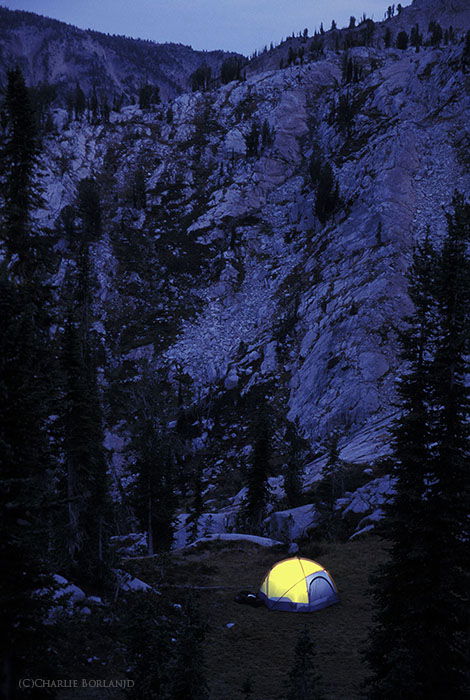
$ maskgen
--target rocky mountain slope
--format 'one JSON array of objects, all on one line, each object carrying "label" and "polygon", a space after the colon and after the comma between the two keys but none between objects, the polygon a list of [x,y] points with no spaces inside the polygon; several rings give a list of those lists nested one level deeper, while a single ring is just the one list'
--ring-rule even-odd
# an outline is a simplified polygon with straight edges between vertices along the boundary
[{"label": "rocky mountain slope", "polygon": [[3,75],[6,70],[17,65],[21,68],[29,85],[48,84],[57,86],[59,94],[66,92],[78,82],[87,95],[94,87],[109,98],[123,94],[128,98],[136,95],[142,84],[147,83],[159,86],[163,97],[168,98],[187,90],[191,73],[205,62],[217,76],[224,58],[232,54],[221,51],[195,51],[190,47],[179,44],[158,44],[153,42],[79,29],[73,26],[28,12],[10,10],[0,6],[0,71]]},{"label": "rocky mountain slope", "polygon": [[[286,507],[282,487],[285,427],[294,421],[308,445],[305,474],[306,489],[315,483],[325,462],[325,440],[337,430],[341,458],[363,468],[353,490],[338,505],[344,511],[359,513],[354,524],[364,526],[363,514],[374,516],[392,486],[376,460],[388,453],[388,427],[395,413],[395,382],[399,366],[397,330],[410,308],[406,274],[414,244],[428,230],[437,241],[445,229],[445,214],[455,189],[468,189],[468,98],[464,31],[469,26],[464,2],[437,4],[428,0],[417,0],[400,15],[376,26],[368,45],[349,45],[343,32],[336,50],[329,32],[322,48],[279,70],[279,47],[249,65],[247,77],[212,90],[181,95],[150,111],[131,106],[112,113],[108,124],[69,119],[61,108],[54,111],[55,130],[45,138],[44,180],[48,198],[43,218],[57,230],[56,254],[61,260],[55,283],[59,289],[69,263],[63,211],[74,202],[78,181],[93,176],[100,185],[104,213],[104,236],[93,245],[97,283],[95,328],[107,350],[106,386],[145,375],[164,376],[183,393],[187,450],[203,461],[206,509],[212,513],[207,531],[228,527],[239,503],[245,465],[251,449],[249,431],[255,397],[263,395],[274,411],[278,458],[273,470],[274,510]],[[437,13],[444,26],[458,28],[449,40],[415,49],[384,48],[383,33],[388,27],[393,36],[420,21],[426,42],[429,23]],[[111,410],[106,444],[112,451],[115,472],[122,478],[125,469],[126,415]],[[316,209],[319,183],[314,169],[330,163],[339,194],[338,204],[325,220]],[[194,68],[193,53],[183,47],[171,47],[172,70],[181,53],[189,57],[178,75]],[[73,41],[89,43],[90,61],[97,38],[82,32]],[[49,55],[39,42],[34,65],[44,63]],[[180,84],[169,70],[168,95]],[[140,200],[133,195],[137,178],[144,183]],[[168,415],[170,428],[176,426],[176,416]],[[120,64],[118,84],[126,72]]]}]

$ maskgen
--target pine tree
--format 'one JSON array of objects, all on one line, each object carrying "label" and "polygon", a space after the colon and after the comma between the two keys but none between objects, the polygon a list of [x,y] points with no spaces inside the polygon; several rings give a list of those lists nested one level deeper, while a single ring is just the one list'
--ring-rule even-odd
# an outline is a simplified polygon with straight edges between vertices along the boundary
[{"label": "pine tree", "polygon": [[208,693],[203,647],[205,636],[205,627],[201,620],[200,612],[194,599],[188,598],[183,608],[183,620],[182,625],[179,629],[175,651],[175,664],[171,671],[173,680],[170,686],[168,696],[170,700],[182,700],[188,698],[192,700],[206,700]]},{"label": "pine tree", "polygon": [[261,131],[261,142],[263,147],[268,147],[272,145],[274,140],[274,132],[269,125],[269,122],[266,120],[264,120]]},{"label": "pine tree", "polygon": [[93,308],[92,304],[94,283],[92,274],[90,245],[101,235],[101,209],[99,195],[95,181],[91,179],[84,179],[79,183],[77,210],[79,218],[76,246],[75,274],[70,276],[68,286],[68,311],[62,343],[62,357],[64,393],[63,404],[63,445],[65,472],[62,488],[66,495],[67,509],[66,515],[67,529],[64,546],[65,552],[63,566],[65,572],[79,582],[101,586],[105,585],[109,564],[108,538],[109,534],[107,521],[109,516],[107,466],[103,445],[104,433],[101,398],[98,381],[97,343],[92,329],[93,319]]},{"label": "pine tree", "polygon": [[262,521],[266,513],[266,508],[269,495],[269,488],[268,479],[270,470],[271,448],[271,440],[267,417],[261,413],[254,427],[254,446],[250,464],[247,475],[247,493],[243,516],[245,520],[245,526],[256,532],[260,530]]},{"label": "pine tree", "polygon": [[430,35],[429,43],[433,46],[439,46],[442,41],[443,37],[443,31],[441,25],[437,22],[431,21],[429,25],[429,29]]},{"label": "pine tree", "polygon": [[[469,619],[464,602],[470,589],[468,543],[470,535],[468,527],[469,480],[468,475],[468,457],[470,444],[469,415],[469,393],[465,378],[468,367],[470,328],[470,203],[466,202],[461,194],[456,194],[452,202],[453,210],[447,217],[447,233],[437,262],[436,295],[438,323],[436,345],[431,369],[433,394],[432,439],[433,446],[432,484],[427,493],[427,506],[434,530],[432,546],[433,565],[446,572],[444,577],[434,582],[433,591],[437,619],[432,622],[436,626],[440,617],[445,630],[445,640],[440,639],[438,628],[432,630],[435,645],[434,672],[435,688],[440,677],[443,698],[446,691],[453,698],[464,694],[466,660],[464,639],[468,641]],[[445,674],[445,684],[439,675],[439,671]]]},{"label": "pine tree", "polygon": [[144,591],[134,591],[126,595],[121,595],[116,606],[116,630],[115,639],[119,639],[125,655],[125,666],[134,684],[128,691],[127,696],[136,700],[154,700],[158,698],[174,698],[168,693],[173,681],[172,671],[175,665],[173,661],[177,622],[174,609],[170,609],[156,593]]},{"label": "pine tree", "polygon": [[241,70],[243,66],[243,62],[240,58],[235,56],[231,56],[223,61],[221,67],[221,80],[222,84],[227,84],[232,81],[237,80],[241,80]]},{"label": "pine tree", "polygon": [[94,85],[92,92],[89,102],[89,120],[92,124],[96,124],[98,121],[99,108],[99,104],[98,97],[96,92],[96,88]]},{"label": "pine tree", "polygon": [[194,92],[200,90],[207,90],[210,85],[212,75],[212,71],[211,67],[204,63],[196,69],[190,76],[190,84]]},{"label": "pine tree", "polygon": [[[64,404],[64,462],[66,470],[63,489],[66,494],[67,510],[67,531],[65,541],[65,553],[62,565],[64,572],[76,581],[88,585],[105,586],[109,562],[108,541],[109,533],[107,523],[108,499],[107,467],[103,444],[103,430],[100,395],[97,383],[95,353],[90,335],[84,327],[85,320],[83,315],[76,311],[71,313],[66,325],[63,341]],[[79,296],[84,292],[80,289]]]},{"label": "pine tree", "polygon": [[155,86],[147,83],[140,87],[139,92],[139,108],[143,110],[148,109],[160,102],[160,91],[159,86]]},{"label": "pine tree", "polygon": [[423,40],[422,36],[419,31],[419,25],[417,24],[412,27],[410,34],[410,45],[415,47],[416,52],[419,52],[420,48],[423,44]]},{"label": "pine tree", "polygon": [[247,157],[257,157],[259,148],[260,128],[258,122],[254,120],[251,127],[250,132],[245,136],[245,140],[247,149]]},{"label": "pine tree", "polygon": [[288,450],[285,468],[284,484],[284,488],[289,507],[296,507],[302,505],[304,501],[302,490],[303,486],[302,476],[303,460],[303,442],[299,436],[298,427],[296,424],[289,424],[285,436],[285,441],[288,446]]},{"label": "pine tree", "polygon": [[142,529],[148,532],[148,548],[149,554],[170,550],[174,536],[174,523],[176,503],[174,493],[174,459],[168,447],[167,437],[158,422],[159,417],[142,411],[142,407],[139,407],[136,420],[132,429],[133,435],[129,448],[133,453],[135,461],[132,469],[138,474],[132,493],[132,501]]},{"label": "pine tree", "polygon": [[86,107],[86,100],[85,95],[78,82],[77,81],[72,101],[74,116],[77,120],[81,118],[85,111]]},{"label": "pine tree", "polygon": [[374,674],[370,681],[370,698],[380,698],[399,695],[406,697],[463,698],[468,690],[465,686],[464,636],[468,626],[468,617],[463,600],[468,587],[468,562],[465,500],[468,502],[468,480],[464,467],[468,446],[468,429],[464,419],[469,405],[463,381],[466,334],[468,339],[469,277],[467,246],[469,239],[469,205],[456,196],[453,215],[448,218],[448,233],[441,252],[437,254],[427,238],[416,250],[410,276],[410,294],[415,306],[415,315],[409,319],[401,338],[404,359],[408,366],[398,385],[403,411],[394,432],[396,495],[386,510],[388,518],[388,536],[391,541],[390,560],[375,579],[375,595],[379,609],[369,651],[369,659]]},{"label": "pine tree", "polygon": [[130,194],[131,198],[132,206],[139,209],[145,209],[147,201],[146,180],[145,171],[140,166],[133,174],[131,178],[131,190]]},{"label": "pine tree", "polygon": [[37,162],[39,150],[33,110],[21,71],[17,69],[9,72],[5,103],[6,119],[6,135],[2,147],[2,172],[0,193],[3,205],[0,232],[4,258],[0,268],[0,462],[2,467],[0,479],[0,624],[2,631],[0,643],[0,689],[5,697],[16,697],[19,678],[38,671],[41,664],[41,643],[45,634],[44,620],[46,602],[38,599],[34,592],[46,584],[45,572],[50,571],[48,561],[49,523],[55,462],[51,447],[51,415],[55,392],[54,350],[51,346],[51,297],[47,282],[47,268],[44,252],[49,240],[47,234],[38,231],[32,221],[33,210],[40,201],[37,183]]},{"label": "pine tree", "polygon": [[294,652],[294,663],[288,675],[288,679],[286,683],[286,700],[321,700],[321,695],[319,691],[320,676],[315,668],[315,648],[310,636],[307,626],[304,626],[298,637]]},{"label": "pine tree", "polygon": [[248,700],[253,697],[253,684],[251,679],[248,675],[248,677],[246,677],[242,685],[241,692],[242,692],[244,697]]},{"label": "pine tree", "polygon": [[96,180],[92,178],[83,178],[78,185],[78,204],[77,206],[78,214],[81,220],[81,225],[80,230],[83,252],[91,242],[95,241],[102,235],[101,205],[99,189]]},{"label": "pine tree", "polygon": [[5,101],[5,109],[7,121],[7,135],[1,149],[2,171],[0,178],[3,202],[3,209],[1,218],[2,228],[2,238],[6,244],[7,263],[10,270],[12,265],[25,280],[37,273],[37,264],[43,262],[44,258],[41,248],[41,240],[31,223],[31,214],[42,202],[37,176],[40,146],[33,106],[22,73],[18,68],[8,73]]},{"label": "pine tree", "polygon": [[318,180],[315,204],[315,213],[321,223],[325,223],[331,217],[338,207],[340,202],[339,191],[339,186],[335,178],[331,165],[327,161],[321,168]]},{"label": "pine tree", "polygon": [[177,446],[174,438],[167,427],[174,398],[170,393],[166,380],[147,369],[141,369],[139,381],[126,399],[126,404],[130,406],[132,412],[127,421],[130,439],[127,446],[127,451],[131,473],[135,477],[130,492],[130,501],[141,530],[147,532],[149,553],[168,551],[173,543],[175,512],[177,503],[175,493]]},{"label": "pine tree", "polygon": [[202,467],[199,461],[198,462],[194,476],[194,492],[191,509],[188,520],[189,526],[190,524],[188,541],[193,542],[199,537],[199,525],[200,519],[203,513],[203,496],[202,492],[203,488],[203,480]]},{"label": "pine tree", "polygon": [[406,31],[403,30],[398,33],[395,44],[396,48],[402,50],[406,50],[408,47],[408,35]]},{"label": "pine tree", "polygon": [[327,452],[327,457],[325,466],[322,472],[322,479],[316,490],[316,507],[319,514],[321,530],[325,537],[330,538],[338,537],[338,529],[341,524],[336,515],[335,506],[338,499],[344,495],[345,487],[345,473],[346,467],[344,462],[340,458],[339,442],[340,436],[340,431],[333,431],[327,438],[326,442]]},{"label": "pine tree", "polygon": [[424,697],[423,690],[413,682],[416,664],[423,665],[423,672],[427,665],[423,657],[423,615],[427,601],[423,602],[423,585],[431,574],[427,545],[429,536],[426,532],[424,490],[430,471],[429,448],[431,431],[429,406],[431,397],[429,366],[434,340],[433,333],[435,306],[431,291],[434,283],[435,252],[427,237],[417,248],[409,275],[410,281],[409,294],[415,306],[415,315],[408,319],[407,328],[401,333],[402,357],[409,368],[397,388],[403,407],[403,415],[395,428],[394,447],[396,461],[395,474],[397,481],[395,499],[385,512],[389,519],[388,535],[392,543],[390,561],[375,579],[376,598],[380,607],[369,656],[374,673],[370,696],[378,698],[400,689],[410,697],[419,690],[417,697]]}]

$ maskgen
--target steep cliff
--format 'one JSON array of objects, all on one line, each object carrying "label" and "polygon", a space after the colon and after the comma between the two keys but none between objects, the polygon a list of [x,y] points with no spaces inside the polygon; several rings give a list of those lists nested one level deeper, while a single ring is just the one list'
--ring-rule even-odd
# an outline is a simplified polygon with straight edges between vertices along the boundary
[{"label": "steep cliff", "polygon": [[[287,423],[296,422],[309,448],[304,482],[312,484],[324,463],[324,441],[336,430],[342,459],[368,467],[358,487],[372,483],[363,512],[373,511],[391,487],[385,476],[369,469],[388,449],[388,427],[396,411],[394,386],[398,368],[397,328],[410,309],[406,274],[414,244],[428,228],[437,241],[445,229],[445,214],[455,190],[468,188],[468,99],[464,31],[469,25],[464,2],[442,4],[417,0],[397,17],[375,26],[367,45],[357,45],[343,32],[337,49],[329,32],[321,52],[307,53],[279,70],[280,47],[248,64],[247,78],[205,92],[187,93],[146,112],[132,105],[112,114],[108,124],[69,119],[63,109],[54,111],[55,130],[44,139],[47,206],[43,217],[58,229],[57,253],[63,258],[55,281],[59,289],[68,263],[68,246],[59,224],[61,211],[74,200],[78,180],[92,175],[100,184],[105,215],[105,236],[93,246],[97,285],[95,326],[107,351],[107,382],[166,372],[173,387],[184,386],[184,409],[191,417],[190,450],[203,458],[208,507],[222,512],[218,528],[226,527],[237,501],[229,501],[243,485],[243,467],[251,448],[247,430],[251,407],[244,399],[259,393],[276,408],[276,437],[279,455],[272,486],[283,469],[283,443]],[[430,20],[456,29],[446,41],[405,50],[384,47],[384,31],[409,31],[419,20],[426,44]],[[122,476],[123,458],[120,452],[127,435],[126,416],[111,410],[107,436],[117,470]],[[331,166],[333,206],[323,215],[318,206],[321,172],[327,163]],[[182,47],[166,47],[172,66],[165,79],[181,85],[181,76],[195,65],[192,59],[173,77]],[[33,62],[45,61],[56,40],[47,39],[47,52],[39,46]],[[143,183],[144,201],[136,202],[132,193],[138,173]],[[126,70],[114,63],[115,83],[122,86]],[[339,504],[344,510],[361,510],[352,496]],[[98,41],[80,32],[75,41]]]}]

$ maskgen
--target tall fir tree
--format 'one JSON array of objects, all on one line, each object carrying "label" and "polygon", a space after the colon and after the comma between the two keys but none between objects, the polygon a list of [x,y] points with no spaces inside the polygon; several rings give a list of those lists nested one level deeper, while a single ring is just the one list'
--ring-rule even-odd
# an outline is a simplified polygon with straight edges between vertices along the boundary
[{"label": "tall fir tree", "polygon": [[315,204],[315,214],[323,225],[332,216],[338,207],[340,202],[339,187],[338,183],[334,175],[333,170],[330,164],[327,162],[322,164],[319,170],[317,184],[317,188]]},{"label": "tall fir tree", "polygon": [[315,667],[315,648],[306,625],[301,631],[298,637],[294,651],[294,661],[291,669],[288,675],[286,686],[286,700],[321,700],[322,696],[319,689],[320,680],[320,676]]},{"label": "tall fir tree", "polygon": [[9,71],[5,102],[6,134],[2,147],[2,175],[0,179],[2,207],[0,227],[3,256],[0,272],[0,541],[0,624],[2,631],[0,646],[0,690],[6,698],[17,697],[19,677],[38,671],[43,661],[40,656],[41,642],[45,637],[44,605],[34,592],[45,584],[44,573],[48,571],[49,520],[54,461],[51,449],[50,429],[54,387],[54,355],[50,337],[51,315],[51,296],[47,281],[47,268],[44,253],[48,240],[46,232],[39,231],[32,221],[32,215],[40,200],[37,178],[39,147],[32,104],[21,71]]},{"label": "tall fir tree", "polygon": [[[431,485],[427,492],[427,505],[434,528],[431,550],[435,569],[445,572],[444,577],[435,577],[433,590],[437,617],[438,610],[445,630],[445,642],[439,636],[439,630],[435,628],[434,682],[444,698],[445,692],[457,698],[470,691],[469,680],[465,673],[468,660],[465,649],[468,645],[470,624],[468,601],[470,562],[468,547],[470,536],[468,520],[469,490],[469,394],[467,385],[470,330],[470,202],[466,202],[461,194],[456,193],[452,203],[453,210],[447,217],[447,234],[438,258],[436,280],[437,334],[435,351],[431,368],[433,397],[432,434],[433,453]],[[437,685],[439,668],[446,678],[441,677],[441,686]]]},{"label": "tall fir tree", "polygon": [[141,528],[147,532],[149,554],[170,550],[174,537],[176,501],[174,489],[174,458],[170,436],[164,427],[166,416],[161,398],[161,389],[146,373],[143,377],[142,388],[135,395],[133,419],[131,425],[131,439],[127,447],[133,463],[132,470],[137,475],[132,489],[131,500]]},{"label": "tall fir tree", "polygon": [[469,206],[458,196],[454,201],[454,213],[448,217],[448,232],[441,251],[437,253],[427,238],[416,250],[410,277],[410,295],[415,306],[415,314],[410,318],[401,339],[407,369],[401,378],[399,390],[403,411],[394,431],[396,495],[387,509],[389,538],[391,542],[389,561],[375,579],[375,596],[379,606],[368,655],[373,673],[369,686],[369,698],[381,698],[399,695],[406,698],[466,698],[464,651],[468,617],[464,598],[468,589],[467,521],[468,483],[465,466],[468,455],[468,431],[464,417],[468,406],[463,380],[464,359],[468,340],[468,276]]},{"label": "tall fir tree", "polygon": [[300,436],[299,431],[299,427],[297,423],[288,423],[284,440],[288,447],[286,458],[284,480],[284,487],[289,507],[297,507],[304,504],[303,489],[303,459],[305,455],[304,448],[304,442]]},{"label": "tall fir tree", "polygon": [[200,519],[203,513],[204,502],[203,499],[203,471],[201,462],[198,458],[193,480],[194,488],[193,487],[194,494],[188,520],[189,529],[188,534],[188,542],[193,542],[198,538],[200,529]]},{"label": "tall fir tree", "polygon": [[62,563],[64,572],[76,581],[85,585],[104,586],[108,571],[108,533],[107,517],[109,508],[108,499],[107,466],[103,445],[103,421],[92,341],[84,332],[80,318],[72,313],[67,322],[63,340],[64,406],[64,462],[66,470],[64,477],[64,490],[67,503],[65,549],[65,559]]},{"label": "tall fir tree", "polygon": [[4,107],[7,121],[6,136],[1,148],[2,172],[0,178],[3,202],[2,211],[2,238],[4,242],[6,255],[5,261],[10,271],[17,272],[23,280],[35,278],[43,272],[40,268],[44,261],[44,252],[43,239],[31,222],[31,216],[34,210],[42,204],[41,192],[38,178],[40,143],[32,101],[21,72],[18,68],[8,73]]},{"label": "tall fir tree", "polygon": [[254,426],[254,444],[250,463],[247,474],[247,493],[242,516],[245,527],[255,532],[261,532],[263,520],[266,514],[266,508],[270,492],[268,480],[270,471],[271,449],[271,440],[268,419],[264,412],[261,412]]},{"label": "tall fir tree", "polygon": [[68,286],[68,314],[63,335],[62,361],[64,382],[63,441],[65,471],[63,489],[67,504],[64,571],[77,581],[85,585],[104,586],[107,578],[109,553],[108,545],[109,529],[107,521],[109,516],[107,462],[103,446],[104,434],[101,395],[98,383],[97,343],[93,330],[93,280],[90,257],[90,245],[101,235],[101,217],[99,197],[95,181],[86,178],[79,183],[77,208],[80,224],[77,233],[75,265]]},{"label": "tall fir tree", "polygon": [[174,666],[172,670],[172,681],[168,689],[167,700],[182,700],[188,698],[195,700],[206,700],[209,696],[203,647],[206,631],[196,600],[191,595],[185,602],[183,609],[184,613],[176,644]]}]

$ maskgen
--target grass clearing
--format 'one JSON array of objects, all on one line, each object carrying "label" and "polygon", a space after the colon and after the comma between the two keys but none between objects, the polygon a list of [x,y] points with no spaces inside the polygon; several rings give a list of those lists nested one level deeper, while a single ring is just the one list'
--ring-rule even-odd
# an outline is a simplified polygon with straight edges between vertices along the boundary
[{"label": "grass clearing", "polygon": [[[249,543],[215,543],[170,556],[166,577],[166,582],[173,585],[218,586],[222,588],[197,591],[202,615],[208,627],[205,649],[211,700],[243,700],[242,685],[247,676],[252,680],[254,700],[282,700],[285,696],[285,682],[293,660],[293,652],[299,632],[306,624],[316,645],[318,670],[322,673],[324,698],[334,700],[353,700],[363,697],[361,686],[367,671],[361,656],[371,621],[373,608],[369,585],[369,576],[386,557],[384,541],[375,535],[345,543],[322,543],[318,548],[319,554],[314,556],[332,575],[338,588],[341,600],[340,604],[312,613],[270,612],[265,607],[253,608],[235,603],[233,597],[237,591],[246,588],[256,591],[264,575],[271,565],[287,556],[285,549],[265,549]],[[150,583],[158,583],[161,575],[155,558],[128,562],[134,573]],[[161,590],[178,603],[178,588],[167,587]],[[226,627],[227,622],[236,624],[230,629]],[[300,554],[310,556],[304,549]]]}]

